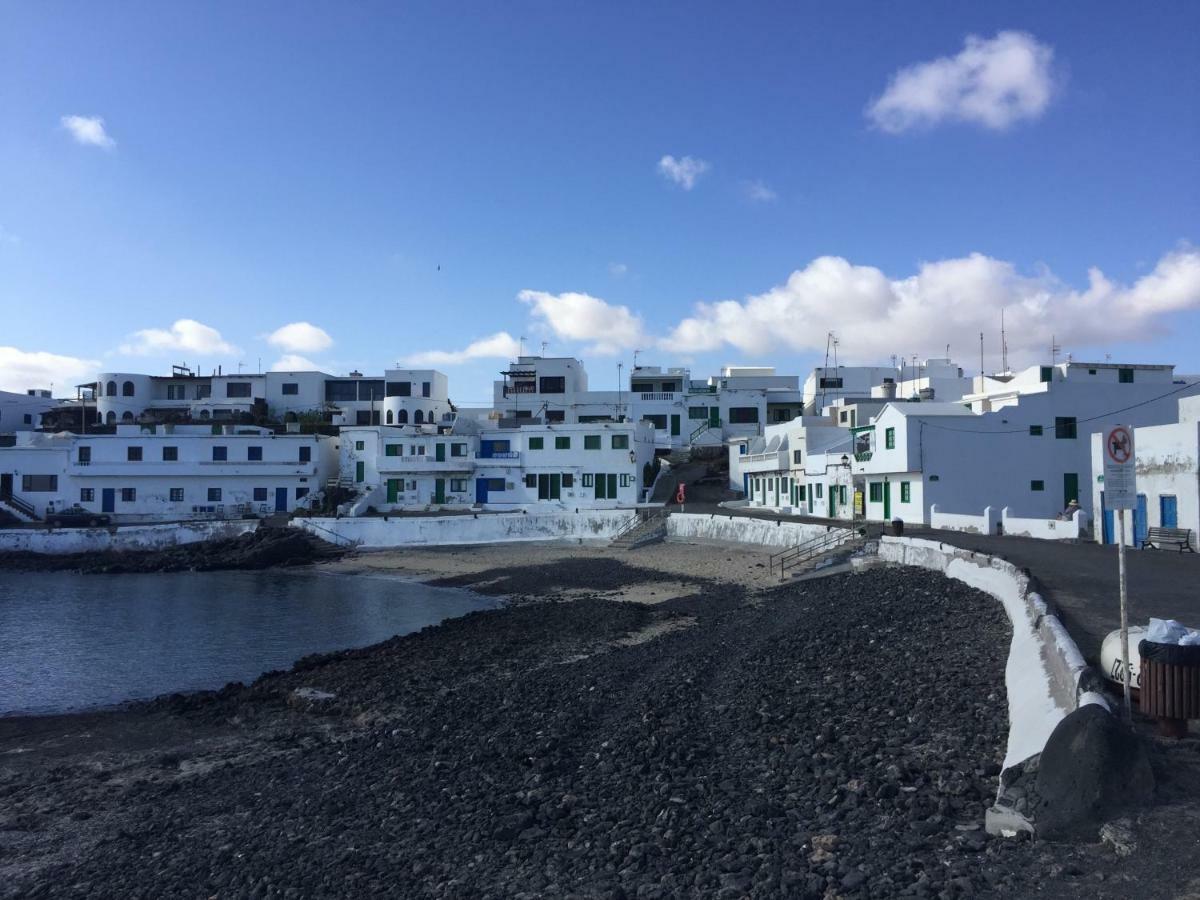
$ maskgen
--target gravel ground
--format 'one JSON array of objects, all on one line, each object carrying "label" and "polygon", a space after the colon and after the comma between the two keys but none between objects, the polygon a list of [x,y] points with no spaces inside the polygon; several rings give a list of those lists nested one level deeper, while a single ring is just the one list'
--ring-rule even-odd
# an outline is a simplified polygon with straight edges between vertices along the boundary
[{"label": "gravel ground", "polygon": [[[0,892],[1,896],[234,897],[389,896],[416,897],[748,897],[1185,896],[1195,859],[1177,859],[1164,875],[1151,855],[1139,870],[1104,846],[1076,848],[989,839],[982,831],[984,810],[994,795],[1007,729],[1003,681],[1008,625],[997,602],[958,583],[919,570],[881,569],[787,586],[752,599],[742,588],[710,582],[662,604],[614,603],[586,591],[600,579],[600,562],[587,559],[515,575],[514,583],[553,582],[544,602],[477,613],[370,648],[303,660],[293,669],[212,695],[167,698],[127,712],[49,723],[0,721]],[[74,752],[72,731],[94,734],[123,729],[141,736],[134,746],[117,741]]]}]

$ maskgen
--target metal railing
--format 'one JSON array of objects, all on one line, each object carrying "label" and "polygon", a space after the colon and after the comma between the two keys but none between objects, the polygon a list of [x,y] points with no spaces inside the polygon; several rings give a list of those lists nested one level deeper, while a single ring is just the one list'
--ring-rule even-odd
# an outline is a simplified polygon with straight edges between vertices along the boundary
[{"label": "metal railing", "polygon": [[706,420],[701,424],[691,433],[690,440],[694,442],[700,435],[711,428],[721,428],[721,420],[719,419],[714,422],[710,420]]},{"label": "metal railing", "polygon": [[628,536],[644,525],[659,520],[665,520],[670,513],[665,507],[646,510],[639,510],[628,520],[621,527],[611,540],[616,542]]},{"label": "metal railing", "polygon": [[9,506],[32,519],[37,519],[38,517],[33,506],[19,497],[14,492],[0,497],[0,502]]},{"label": "metal railing", "polygon": [[771,555],[769,559],[769,569],[773,571],[778,565],[781,581],[785,576],[787,571],[826,553],[854,537],[856,533],[853,528],[832,528],[824,534]]}]

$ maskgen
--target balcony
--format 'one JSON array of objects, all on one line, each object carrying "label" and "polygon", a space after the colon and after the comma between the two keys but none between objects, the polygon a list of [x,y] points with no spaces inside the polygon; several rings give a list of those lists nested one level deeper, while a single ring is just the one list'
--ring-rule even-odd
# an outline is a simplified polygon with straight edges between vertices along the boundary
[{"label": "balcony", "polygon": [[376,461],[379,472],[463,472],[470,471],[474,464],[474,456],[449,457],[440,461],[433,455],[419,454],[402,456],[383,456]]},{"label": "balcony", "polygon": [[513,460],[520,460],[520,451],[487,451],[478,453],[478,459]]},{"label": "balcony", "polygon": [[639,394],[641,401],[665,401],[670,402],[675,400],[675,392],[644,392]]}]

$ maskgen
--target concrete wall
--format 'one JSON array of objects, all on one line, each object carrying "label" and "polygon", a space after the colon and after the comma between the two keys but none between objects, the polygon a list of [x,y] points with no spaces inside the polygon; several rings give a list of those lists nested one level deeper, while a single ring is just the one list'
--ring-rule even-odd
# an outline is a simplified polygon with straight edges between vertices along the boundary
[{"label": "concrete wall", "polygon": [[1000,521],[1000,511],[989,506],[983,510],[983,515],[959,514],[943,513],[935,503],[930,508],[930,527],[969,533],[986,534],[995,534],[997,530],[997,525]]},{"label": "concrete wall", "polygon": [[885,561],[936,570],[1001,600],[1014,630],[1006,670],[1010,726],[1005,768],[1041,751],[1052,730],[1062,718],[1086,701],[1081,681],[1088,666],[1062,624],[1032,587],[1028,576],[1011,563],[934,541],[884,536],[879,543],[879,557]]},{"label": "concrete wall", "polygon": [[258,521],[248,520],[141,525],[107,528],[37,530],[29,529],[0,529],[0,551],[26,551],[49,554],[60,554],[112,550],[150,550],[202,541],[232,538],[256,530]]},{"label": "concrete wall", "polygon": [[667,540],[692,541],[710,541],[728,543],[741,543],[776,549],[784,549],[811,540],[828,532],[827,526],[808,523],[773,521],[745,517],[702,514],[672,513],[667,520]]},{"label": "concrete wall", "polygon": [[344,518],[305,518],[293,520],[292,525],[310,531],[316,536],[342,544],[352,544],[364,549],[375,549],[411,545],[443,545],[564,540],[610,540],[634,515],[633,510],[587,510],[579,513],[483,514],[440,517]]},{"label": "concrete wall", "polygon": [[1031,537],[1050,540],[1075,540],[1086,537],[1089,518],[1086,512],[1078,510],[1071,519],[1044,519],[1020,518],[1010,515],[1008,509],[1004,508],[1001,519],[1004,535]]}]

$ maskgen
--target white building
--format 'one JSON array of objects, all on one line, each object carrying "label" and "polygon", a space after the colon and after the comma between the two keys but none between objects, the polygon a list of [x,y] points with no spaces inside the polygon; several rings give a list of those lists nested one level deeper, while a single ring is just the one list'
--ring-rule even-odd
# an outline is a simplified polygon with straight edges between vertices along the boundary
[{"label": "white building", "polygon": [[42,415],[60,406],[59,401],[53,399],[50,390],[32,389],[24,393],[0,391],[0,434],[12,434],[17,432],[34,430],[42,425]]},{"label": "white building", "polygon": [[[1178,400],[1178,423],[1137,427],[1134,440],[1138,496],[1136,509],[1126,514],[1126,544],[1139,547],[1150,527],[1186,528],[1191,531],[1191,547],[1196,550],[1200,526],[1200,397],[1193,396]],[[1096,510],[1097,526],[1092,533],[1095,541],[1115,544],[1118,540],[1118,531],[1113,510],[1106,508],[1103,478],[1104,466],[1103,431],[1091,434],[1091,488],[1092,508]]]},{"label": "white building", "polygon": [[[1069,362],[1053,366],[1035,366],[1021,372],[972,380],[977,390],[951,402],[921,399],[888,401],[864,422],[864,412],[878,407],[880,397],[863,402],[845,396],[825,407],[830,421],[846,427],[851,441],[832,440],[819,451],[809,446],[802,471],[783,472],[783,449],[793,453],[800,435],[793,430],[779,429],[779,443],[747,444],[743,463],[731,456],[731,478],[736,464],[748,499],[755,505],[799,507],[799,484],[806,482],[805,507],[822,516],[931,523],[933,513],[982,517],[987,508],[997,518],[1003,509],[1013,518],[1054,520],[1074,498],[1090,517],[1094,499],[1087,487],[1093,466],[1087,433],[1118,422],[1137,426],[1174,422],[1179,396],[1200,392],[1200,385],[1174,379],[1172,366]],[[923,390],[954,394],[961,382],[953,372],[946,372],[946,383]],[[849,449],[849,467],[842,466],[842,455]]]},{"label": "white building", "polygon": [[556,423],[524,424],[515,427],[481,426],[473,420],[463,420],[450,427],[355,427],[342,429],[342,476],[363,493],[347,512],[361,514],[372,508],[380,512],[409,509],[478,508],[498,509],[553,504],[563,507],[596,508],[633,506],[643,498],[647,468],[654,458],[653,430],[646,424],[629,422]]},{"label": "white building", "polygon": [[251,426],[145,426],[117,426],[114,434],[28,433],[18,434],[16,446],[0,449],[0,506],[23,519],[43,519],[54,512],[77,506],[120,522],[162,521],[288,512],[307,507],[337,472],[336,439],[312,435],[282,434]]},{"label": "white building", "polygon": [[694,446],[719,446],[729,439],[761,435],[766,424],[787,422],[801,414],[803,405],[798,376],[778,375],[772,367],[724,367],[719,375],[702,380],[693,380],[689,369],[637,366],[630,374],[630,405],[632,418],[651,422],[655,430],[657,446],[661,449],[682,449]]},{"label": "white building", "polygon": [[208,376],[194,374],[186,367],[174,367],[171,376],[111,372],[99,374],[96,384],[96,405],[103,425],[130,424],[142,421],[219,422],[250,416],[259,421],[293,422],[311,416],[336,425],[366,425],[387,423],[389,414],[396,424],[438,422],[451,411],[446,375],[434,370],[390,369],[381,377],[363,377],[359,372],[342,377],[311,371],[225,374],[220,371]]}]

